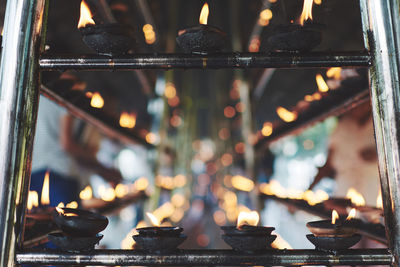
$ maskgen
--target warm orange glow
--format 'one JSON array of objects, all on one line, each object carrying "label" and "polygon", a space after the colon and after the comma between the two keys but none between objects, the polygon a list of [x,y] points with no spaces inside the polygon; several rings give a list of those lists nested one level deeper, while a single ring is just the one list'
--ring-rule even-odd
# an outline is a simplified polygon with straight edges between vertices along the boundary
[{"label": "warm orange glow", "polygon": [[157,218],[159,222],[162,222],[163,220],[164,219],[172,216],[176,209],[175,209],[174,205],[170,202],[166,202],[155,210],[153,211],[152,215],[153,215]]},{"label": "warm orange glow", "polygon": [[328,78],[332,78],[336,80],[340,80],[341,78],[341,72],[342,68],[338,67],[332,67],[327,70],[326,74]]},{"label": "warm orange glow", "polygon": [[48,205],[50,204],[49,193],[49,171],[47,171],[45,175],[42,189],[41,198],[41,205]]},{"label": "warm orange glow", "polygon": [[313,0],[304,0],[303,9],[300,18],[300,24],[303,25],[305,24],[303,23],[309,19],[312,20],[312,14]]},{"label": "warm orange glow", "polygon": [[173,180],[174,180],[174,183],[175,187],[182,187],[186,185],[187,181],[187,180],[186,176],[182,174],[179,174],[175,176]]},{"label": "warm orange glow", "polygon": [[129,192],[129,187],[126,185],[122,184],[118,184],[115,188],[115,194],[117,198],[122,198],[126,196]]},{"label": "warm orange glow", "polygon": [[160,227],[161,223],[160,222],[157,218],[157,217],[152,214],[153,213],[147,212],[146,211],[146,216],[148,217],[150,221],[153,226]]},{"label": "warm orange glow", "polygon": [[72,208],[74,209],[78,208],[78,203],[76,201],[72,201],[72,202],[66,204],[67,209],[68,208]]},{"label": "warm orange glow", "polygon": [[258,24],[261,26],[266,26],[268,25],[270,20],[272,19],[273,15],[271,10],[269,9],[264,9],[264,10],[260,12]]},{"label": "warm orange glow", "polygon": [[55,208],[57,212],[61,215],[64,215],[64,210],[61,208],[57,206],[56,208]]},{"label": "warm orange glow", "polygon": [[236,189],[243,191],[250,192],[254,187],[254,182],[248,178],[238,175],[234,175],[231,180],[232,186]]},{"label": "warm orange glow", "polygon": [[346,198],[349,198],[354,205],[359,206],[365,206],[365,200],[363,196],[353,188],[350,188],[347,193],[346,196]]},{"label": "warm orange glow", "polygon": [[346,219],[346,220],[350,220],[356,217],[356,210],[354,207],[349,213],[347,218]]},{"label": "warm orange glow", "polygon": [[119,123],[121,127],[125,128],[129,128],[131,129],[135,127],[136,123],[136,114],[134,113],[122,112],[120,116],[120,118]]},{"label": "warm orange glow", "polygon": [[78,28],[82,28],[87,26],[88,25],[95,25],[95,23],[93,19],[92,20],[92,15],[90,10],[88,6],[85,2],[84,0],[81,1],[80,10],[80,18],[78,24]]},{"label": "warm orange glow", "polygon": [[319,91],[322,92],[328,92],[329,90],[329,88],[321,74],[317,74],[316,76],[316,80],[318,88]]},{"label": "warm orange glow", "polygon": [[38,193],[35,191],[29,191],[28,195],[27,208],[29,210],[30,210],[34,207],[38,207],[39,203],[38,198]]},{"label": "warm orange glow", "polygon": [[139,191],[143,191],[146,190],[149,184],[148,179],[144,177],[141,177],[137,179],[134,183],[135,188]]},{"label": "warm orange glow", "polygon": [[233,156],[229,153],[226,153],[222,155],[221,160],[222,165],[226,167],[232,164],[233,160]]},{"label": "warm orange glow", "polygon": [[276,110],[277,113],[280,118],[284,121],[290,123],[288,122],[292,122],[296,120],[298,115],[297,116],[297,112],[292,112],[282,107],[278,107]]},{"label": "warm orange glow", "polygon": [[155,180],[156,185],[162,188],[169,190],[175,189],[174,178],[167,176],[158,175],[156,178],[156,182]]},{"label": "warm orange glow", "polygon": [[99,109],[103,107],[104,105],[104,100],[100,94],[101,93],[96,92],[94,93],[93,94],[91,100],[90,105],[95,108],[99,108]]},{"label": "warm orange glow", "polygon": [[275,234],[277,237],[273,243],[271,245],[273,248],[278,249],[293,249],[291,245],[278,234],[276,232]]},{"label": "warm orange glow", "polygon": [[383,209],[383,203],[382,194],[380,190],[377,198],[376,203],[377,208],[382,209]]},{"label": "warm orange glow", "polygon": [[98,192],[100,196],[101,199],[105,201],[112,201],[116,198],[115,191],[113,188],[109,187],[107,188],[103,185],[102,184],[99,188]]},{"label": "warm orange glow", "polygon": [[332,212],[332,216],[331,223],[334,224],[335,224],[337,219],[339,219],[339,215],[336,210],[333,210]]},{"label": "warm orange glow", "polygon": [[[252,38],[249,45],[249,52],[258,52],[260,47],[260,37],[258,36],[256,36]],[[231,91],[234,92],[235,92],[235,90]],[[231,98],[235,98],[233,97],[231,96]]]},{"label": "warm orange glow", "polygon": [[224,108],[224,113],[225,117],[229,118],[233,118],[234,117],[236,113],[235,109],[231,106],[228,106]]},{"label": "warm orange glow", "polygon": [[265,122],[263,125],[263,127],[261,131],[262,135],[267,137],[271,135],[273,132],[273,124],[270,122]]},{"label": "warm orange glow", "polygon": [[242,226],[246,225],[257,226],[257,225],[259,221],[259,214],[255,211],[245,212],[247,211],[243,211],[239,213],[237,221],[237,227],[239,230]]},{"label": "warm orange glow", "polygon": [[156,144],[158,141],[158,136],[155,134],[151,132],[150,132],[145,136],[146,142],[147,142],[151,144]]},{"label": "warm orange glow", "polygon": [[78,216],[77,214],[69,212],[67,213],[65,213],[63,209],[57,206],[56,208],[55,208],[57,212],[61,215],[63,215],[67,217],[73,217]]},{"label": "warm orange glow", "polygon": [[81,191],[79,195],[80,197],[80,199],[84,200],[88,200],[92,198],[93,192],[92,194],[92,189],[89,185],[87,186]]},{"label": "warm orange glow", "polygon": [[61,202],[56,206],[59,208],[64,208],[65,206],[63,202]]},{"label": "warm orange glow", "polygon": [[183,206],[184,206],[185,202],[185,198],[184,195],[180,194],[174,194],[171,198],[171,202],[174,206],[179,208]]},{"label": "warm orange glow", "polygon": [[200,15],[199,22],[200,24],[207,25],[209,13],[209,7],[207,3],[205,3],[202,8]]},{"label": "warm orange glow", "polygon": [[172,83],[167,83],[165,89],[164,94],[166,98],[171,99],[175,97],[177,92],[176,93],[176,88],[174,84]]},{"label": "warm orange glow", "polygon": [[225,225],[226,221],[226,217],[225,213],[221,210],[218,210],[214,212],[213,217],[214,220],[216,224],[220,226]]},{"label": "warm orange glow", "polygon": [[151,44],[155,43],[156,39],[156,35],[153,26],[150,24],[145,24],[142,29],[144,34],[145,40],[147,44]]},{"label": "warm orange glow", "polygon": [[314,0],[314,3],[318,5],[321,5],[322,4],[322,0]]}]

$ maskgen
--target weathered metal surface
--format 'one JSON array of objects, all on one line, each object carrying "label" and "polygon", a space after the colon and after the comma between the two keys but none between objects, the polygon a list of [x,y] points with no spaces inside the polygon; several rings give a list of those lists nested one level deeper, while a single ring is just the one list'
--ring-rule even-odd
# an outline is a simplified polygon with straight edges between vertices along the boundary
[{"label": "weathered metal surface", "polygon": [[45,6],[45,0],[11,0],[7,1],[0,67],[0,197],[0,266],[14,266],[14,258],[17,247],[22,245],[22,230],[31,170],[31,159],[38,104],[40,78],[38,64],[41,45],[42,27],[46,17]]},{"label": "weathered metal surface", "polygon": [[389,247],[393,253],[396,259],[396,266],[399,266],[400,250],[400,101],[399,70],[399,44],[400,40],[399,33],[400,22],[399,13],[399,1],[395,0],[360,0],[361,7],[364,37],[366,45],[369,49],[373,58],[373,63],[370,69],[371,97],[379,167],[381,185],[387,236],[389,243]]},{"label": "weathered metal surface", "polygon": [[230,53],[205,56],[185,54],[144,54],[128,55],[117,57],[112,57],[93,55],[64,56],[52,55],[43,56],[40,61],[41,70],[64,70],[68,69],[85,70],[154,69],[207,69],[230,68],[302,68],[325,67],[344,67],[348,66],[359,67],[366,67],[370,66],[370,57],[368,53],[359,51],[357,52],[349,52],[327,53],[317,52],[303,53],[286,53],[282,52],[264,53]]},{"label": "weathered metal surface", "polygon": [[22,252],[17,254],[16,259],[18,264],[44,265],[71,265],[78,264],[87,266],[92,265],[146,266],[241,266],[246,266],[263,265],[263,266],[276,265],[284,266],[295,265],[391,265],[394,259],[387,249],[368,249],[358,250],[355,249],[342,251],[336,255],[315,250],[273,250],[260,254],[247,254],[241,253],[231,250],[187,250],[176,253],[166,254],[161,255],[157,254],[147,254],[132,250],[96,250],[92,252],[75,254],[71,253],[45,252]]}]

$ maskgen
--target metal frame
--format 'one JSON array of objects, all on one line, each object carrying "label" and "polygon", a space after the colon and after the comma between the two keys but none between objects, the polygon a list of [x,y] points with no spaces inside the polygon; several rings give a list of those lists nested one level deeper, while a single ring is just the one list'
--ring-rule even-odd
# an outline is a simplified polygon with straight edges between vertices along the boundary
[{"label": "metal frame", "polygon": [[[399,123],[400,119],[399,56],[400,41],[399,0],[360,0],[366,44],[371,53],[344,53],[328,54],[324,53],[298,54],[273,53],[265,54],[239,53],[203,56],[183,55],[140,55],[111,58],[98,56],[54,57],[46,56],[39,60],[41,37],[45,35],[41,27],[46,25],[45,4],[46,0],[8,0],[7,5],[0,72],[0,174],[0,266],[14,266],[14,255],[18,264],[26,263],[43,264],[66,264],[71,263],[105,265],[113,264],[146,265],[172,264],[177,265],[256,265],[263,264],[296,265],[320,264],[327,265],[394,264],[399,266],[400,244],[400,186]],[[260,255],[243,255],[230,251],[213,250],[189,251],[175,254],[163,255],[144,254],[136,251],[104,251],[100,250],[86,254],[43,252],[29,252],[15,253],[23,238],[21,237],[30,173],[32,141],[34,135],[39,91],[39,63],[41,70],[64,69],[91,70],[197,68],[286,68],[313,67],[354,66],[370,67],[371,91],[377,145],[387,233],[390,251],[384,250],[350,250],[336,255],[310,250],[280,250]]]}]

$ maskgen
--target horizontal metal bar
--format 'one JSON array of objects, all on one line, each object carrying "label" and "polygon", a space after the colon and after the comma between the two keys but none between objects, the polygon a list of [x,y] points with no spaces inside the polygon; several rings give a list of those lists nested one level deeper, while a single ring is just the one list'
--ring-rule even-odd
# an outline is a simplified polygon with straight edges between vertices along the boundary
[{"label": "horizontal metal bar", "polygon": [[153,69],[207,69],[230,68],[302,68],[325,67],[369,67],[371,63],[370,55],[366,52],[349,52],[325,53],[321,52],[301,53],[274,52],[268,53],[225,53],[209,55],[173,54],[141,54],[127,55],[116,57],[112,57],[97,55],[77,55],[73,56],[51,55],[44,55],[40,60],[40,66],[42,70],[64,70],[68,69],[81,70],[112,70]]},{"label": "horizontal metal bar", "polygon": [[16,264],[47,265],[94,265],[145,266],[153,265],[164,266],[183,266],[187,265],[194,266],[237,266],[242,265],[246,266],[261,265],[265,266],[272,265],[288,266],[289,265],[389,265],[393,263],[393,257],[387,249],[355,249],[342,251],[337,254],[323,252],[315,250],[273,250],[260,254],[244,254],[229,250],[183,250],[177,253],[163,254],[148,254],[132,250],[96,250],[92,252],[80,253],[48,252],[41,251],[35,252],[25,252],[17,253],[16,258]]}]

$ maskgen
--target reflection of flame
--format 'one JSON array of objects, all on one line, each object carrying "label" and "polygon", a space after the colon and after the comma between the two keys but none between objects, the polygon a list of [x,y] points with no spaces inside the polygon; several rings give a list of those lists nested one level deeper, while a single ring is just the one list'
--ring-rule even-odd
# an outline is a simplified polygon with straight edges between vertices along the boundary
[{"label": "reflection of flame", "polygon": [[249,192],[254,189],[254,182],[251,180],[245,177],[237,175],[236,175],[232,177],[231,182],[233,187],[239,190]]},{"label": "reflection of flame", "polygon": [[334,78],[336,80],[340,80],[341,76],[341,72],[342,68],[338,67],[332,67],[327,70],[326,74],[328,78]]},{"label": "reflection of flame", "polygon": [[149,44],[153,44],[156,40],[156,34],[155,34],[153,26],[150,24],[145,24],[142,29],[144,34],[146,43]]},{"label": "reflection of flame", "polygon": [[303,25],[305,24],[303,23],[309,19],[313,20],[312,19],[312,14],[313,0],[304,0],[303,9],[300,18],[300,24]]},{"label": "reflection of flame", "polygon": [[270,20],[271,20],[273,15],[271,10],[269,9],[264,9],[264,10],[260,12],[258,23],[258,24],[262,26],[266,26],[268,25]]},{"label": "reflection of flame", "polygon": [[160,222],[152,213],[146,212],[146,216],[150,219],[152,225],[158,227],[160,227],[161,223]]},{"label": "reflection of flame", "polygon": [[347,218],[346,219],[346,220],[350,220],[354,218],[355,218],[356,214],[356,210],[354,207],[349,213]]},{"label": "reflection of flame", "polygon": [[209,12],[209,7],[207,3],[205,3],[202,8],[200,15],[199,22],[200,24],[207,25],[208,18]]},{"label": "reflection of flame", "polygon": [[296,112],[292,112],[282,107],[278,107],[276,110],[276,111],[278,115],[283,121],[288,122],[292,122],[296,120],[297,118],[297,114]]},{"label": "reflection of flame", "polygon": [[29,191],[28,196],[27,206],[28,210],[30,210],[34,207],[38,207],[39,202],[38,201],[38,193],[35,191]]},{"label": "reflection of flame", "polygon": [[337,219],[339,219],[339,215],[336,210],[333,210],[332,213],[332,218],[331,223],[334,224],[335,224]]},{"label": "reflection of flame", "polygon": [[350,188],[347,193],[346,196],[346,197],[350,199],[353,204],[357,206],[364,206],[365,204],[365,200],[363,196],[353,188]]},{"label": "reflection of flame", "polygon": [[120,116],[120,118],[119,122],[120,126],[125,128],[129,128],[131,129],[135,127],[136,123],[136,114],[134,113],[122,112]]},{"label": "reflection of flame", "polygon": [[255,211],[245,212],[247,211],[242,211],[241,213],[240,211],[237,221],[237,227],[239,230],[242,226],[246,225],[257,226],[257,225],[259,221],[259,214]]},{"label": "reflection of flame", "polygon": [[80,199],[84,200],[88,200],[92,198],[92,189],[89,185],[87,186],[81,191],[79,195],[80,197]]},{"label": "reflection of flame", "polygon": [[328,92],[329,90],[329,88],[321,74],[317,74],[316,76],[316,80],[318,88],[319,91],[322,92]]},{"label": "reflection of flame", "polygon": [[64,208],[65,206],[63,202],[61,202],[56,206],[59,208]]},{"label": "reflection of flame", "polygon": [[148,179],[144,177],[141,177],[137,179],[134,183],[135,188],[139,191],[143,191],[146,190],[149,184]]},{"label": "reflection of flame", "polygon": [[382,194],[380,190],[377,198],[376,203],[377,208],[383,209],[383,205]]},{"label": "reflection of flame", "polygon": [[270,136],[273,132],[273,124],[270,122],[265,122],[263,125],[263,127],[261,131],[262,135],[268,137],[266,136]]},{"label": "reflection of flame", "polygon": [[104,100],[100,94],[101,93],[96,92],[94,93],[93,94],[91,100],[90,105],[95,108],[102,108],[104,105]]},{"label": "reflection of flame", "polygon": [[117,198],[122,198],[126,196],[129,192],[129,189],[127,185],[123,184],[118,184],[115,188],[115,194]]},{"label": "reflection of flame", "polygon": [[115,192],[113,188],[109,187],[110,188],[105,188],[104,184],[99,187],[99,194],[102,200],[107,201],[112,201],[114,200],[116,196],[115,197]]},{"label": "reflection of flame", "polygon": [[72,201],[72,202],[66,204],[67,209],[68,208],[72,208],[74,209],[78,208],[78,203],[76,201]]},{"label": "reflection of flame", "polygon": [[50,204],[49,193],[49,171],[47,171],[45,175],[45,176],[42,189],[41,198],[41,205],[48,205]]},{"label": "reflection of flame", "polygon": [[88,6],[85,2],[84,0],[81,1],[80,12],[80,18],[78,24],[78,28],[86,27],[88,25],[95,25],[95,23],[93,19],[92,20],[92,15],[90,10]]}]

